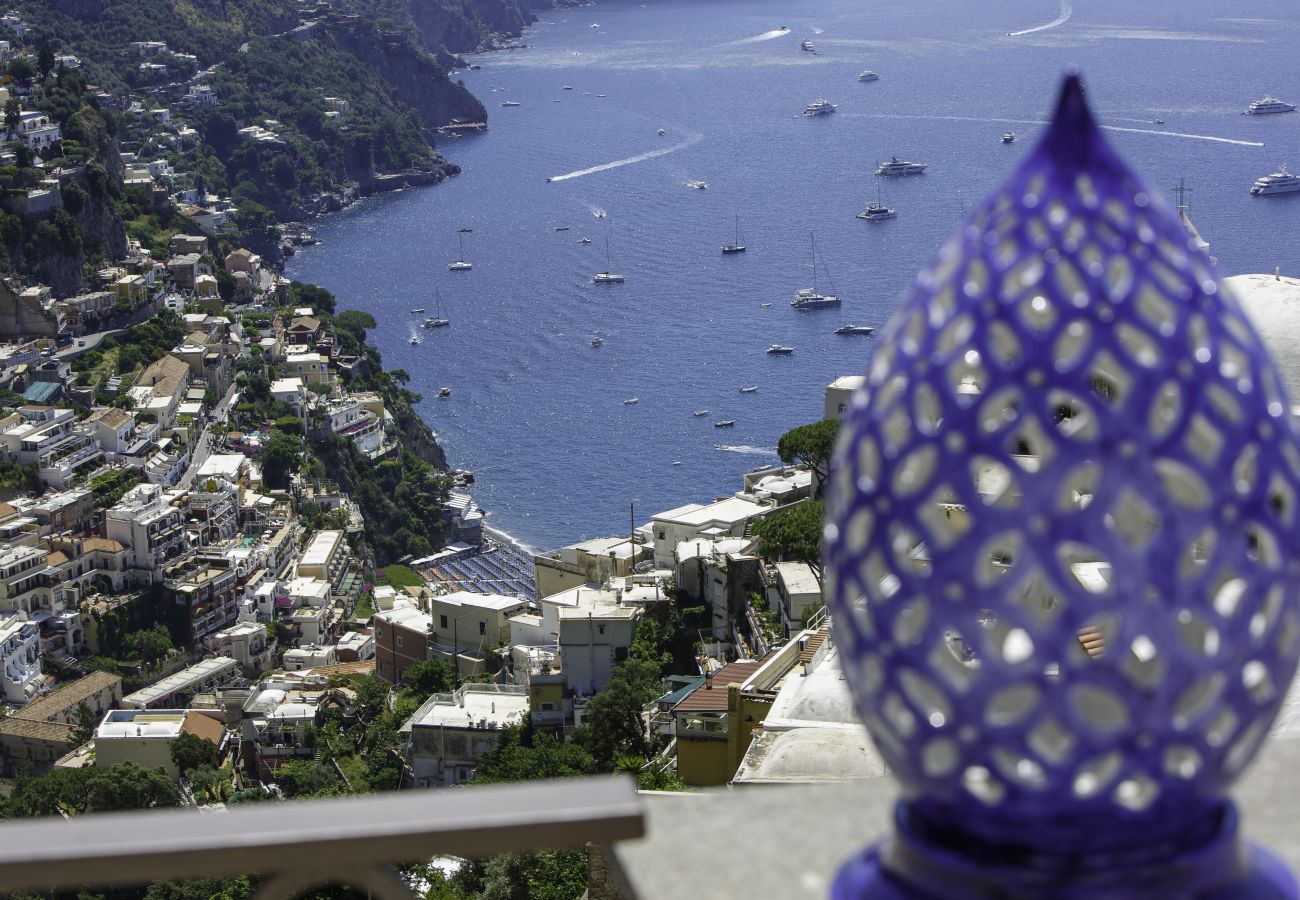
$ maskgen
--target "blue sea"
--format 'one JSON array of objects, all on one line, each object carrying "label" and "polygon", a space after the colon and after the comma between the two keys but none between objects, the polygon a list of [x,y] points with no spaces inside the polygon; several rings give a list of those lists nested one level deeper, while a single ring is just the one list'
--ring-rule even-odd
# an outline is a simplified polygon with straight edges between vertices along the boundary
[{"label": "blue sea", "polygon": [[[439,145],[464,171],[442,185],[377,197],[316,224],[322,243],[290,260],[288,275],[328,287],[347,307],[371,311],[380,324],[373,337],[389,368],[404,367],[452,464],[477,472],[475,494],[492,524],[541,549],[626,529],[632,503],[639,522],[655,511],[734,492],[744,471],[775,460],[776,439],[791,426],[821,418],[823,388],[838,375],[862,372],[875,339],[832,334],[842,322],[883,325],[945,236],[1033,148],[1063,71],[1077,66],[1112,141],[1159,192],[1186,178],[1195,221],[1225,273],[1300,269],[1300,194],[1260,199],[1247,195],[1252,181],[1286,163],[1300,169],[1300,115],[1241,116],[1249,101],[1269,95],[1300,103],[1300,8],[1291,0],[1073,0],[1013,0],[883,3],[858,0],[646,0],[547,12],[526,34],[527,49],[480,56],[481,69],[459,75],[489,109],[490,131]],[[892,155],[929,164],[924,175],[885,182],[883,196],[898,218],[878,224],[854,218],[877,195],[876,162]],[[797,312],[788,305],[796,289],[811,285],[810,240],[816,234],[819,285],[843,296],[841,311]],[[426,334],[409,308],[434,308],[435,287],[451,327]],[[628,277],[623,285],[594,286],[590,276],[606,268],[606,240],[611,269]],[[472,272],[448,272],[462,227]],[[799,114],[816,97],[839,104],[834,115],[806,119]],[[723,257],[738,217],[748,252]],[[789,358],[764,353],[774,341],[796,348]],[[880,73],[878,82],[856,82],[864,67]]]}]

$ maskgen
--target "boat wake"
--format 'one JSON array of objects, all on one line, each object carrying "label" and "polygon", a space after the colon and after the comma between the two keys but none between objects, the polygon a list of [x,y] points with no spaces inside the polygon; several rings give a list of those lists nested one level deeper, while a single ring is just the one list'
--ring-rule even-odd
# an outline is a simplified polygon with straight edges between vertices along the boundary
[{"label": "boat wake", "polygon": [[737,445],[715,444],[715,450],[750,455],[755,455],[777,457],[778,455],[777,451],[773,449],[748,445]]},{"label": "boat wake", "polygon": [[703,135],[697,134],[684,141],[666,148],[647,152],[630,157],[614,161],[548,178],[549,183],[567,180],[606,171],[641,162],[673,153],[694,145],[703,139]]},{"label": "boat wake", "polygon": [[599,218],[605,218],[607,214],[606,210],[602,208],[593,206],[588,206],[589,210],[594,217]]},{"label": "boat wake", "polygon": [[1008,36],[1016,37],[1044,31],[1055,28],[1067,22],[1072,15],[1072,8],[1066,0],[1061,0],[1060,11],[1060,15],[1051,22],[1041,25],[1018,31],[1010,32]]},{"label": "boat wake", "polygon": [[[842,117],[853,118],[860,116],[870,118],[895,118],[1024,125],[1035,126],[1047,126],[1046,120],[1038,120],[1007,118],[954,116],[872,113],[855,114],[851,113]],[[1099,128],[1110,131],[1128,133],[1164,136],[1205,141],[1247,147],[1264,147],[1264,143],[1203,134],[1139,128],[1102,124]]]},{"label": "boat wake", "polygon": [[717,45],[718,48],[735,46],[739,46],[766,41],[789,35],[792,33],[788,28],[778,28],[761,34],[732,41]]}]

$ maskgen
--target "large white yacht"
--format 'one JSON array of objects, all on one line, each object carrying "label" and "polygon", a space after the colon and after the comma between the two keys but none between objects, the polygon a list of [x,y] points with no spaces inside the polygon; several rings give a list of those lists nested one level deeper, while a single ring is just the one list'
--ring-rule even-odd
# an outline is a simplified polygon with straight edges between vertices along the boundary
[{"label": "large white yacht", "polygon": [[886,162],[881,162],[875,172],[876,176],[897,176],[921,174],[925,171],[927,164],[901,160],[896,157],[892,157]]},{"label": "large white yacht", "polygon": [[875,72],[869,69],[865,69],[857,78],[858,82],[867,82],[879,80],[879,75]]},{"label": "large white yacht", "polygon": [[807,52],[816,52],[815,47],[812,41],[808,39],[801,40],[800,49]]},{"label": "large white yacht", "polygon": [[818,98],[811,102],[805,109],[801,115],[809,117],[831,114],[837,109],[836,105],[827,100]]},{"label": "large white yacht", "polygon": [[1290,173],[1284,165],[1276,172],[1259,178],[1250,189],[1250,193],[1254,195],[1263,195],[1281,193],[1287,193],[1300,191],[1300,176]]},{"label": "large white yacht", "polygon": [[1254,115],[1280,113],[1293,111],[1297,108],[1295,104],[1288,103],[1272,97],[1265,97],[1251,103],[1243,112]]}]

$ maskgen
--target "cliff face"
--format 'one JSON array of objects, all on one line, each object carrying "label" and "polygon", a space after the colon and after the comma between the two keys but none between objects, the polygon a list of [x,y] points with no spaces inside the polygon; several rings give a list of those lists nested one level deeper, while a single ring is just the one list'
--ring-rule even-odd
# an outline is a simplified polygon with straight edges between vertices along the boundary
[{"label": "cliff face", "polygon": [[449,80],[444,69],[430,56],[414,46],[404,34],[382,33],[368,27],[339,28],[333,35],[338,46],[372,68],[391,89],[395,98],[416,111],[424,127],[431,130],[456,118],[486,121],[486,111],[482,103],[462,86]]},{"label": "cliff face", "polygon": [[443,49],[455,53],[471,52],[484,48],[492,35],[518,36],[526,26],[536,21],[532,9],[553,6],[549,0],[401,0],[407,20],[417,28],[423,47],[433,53]]}]

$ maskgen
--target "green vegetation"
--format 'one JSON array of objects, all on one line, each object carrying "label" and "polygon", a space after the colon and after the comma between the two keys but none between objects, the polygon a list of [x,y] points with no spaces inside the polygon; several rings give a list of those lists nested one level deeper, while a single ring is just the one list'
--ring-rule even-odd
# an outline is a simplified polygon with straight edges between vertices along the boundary
[{"label": "green vegetation", "polygon": [[818,422],[796,427],[786,432],[778,441],[777,452],[782,461],[788,464],[797,464],[811,467],[813,475],[814,496],[820,497],[840,422],[834,419],[826,419]]},{"label": "green vegetation", "polygon": [[180,794],[175,782],[161,772],[145,770],[129,762],[108,767],[60,768],[35,778],[20,779],[3,805],[4,818],[21,818],[65,814],[146,809],[179,806]]},{"label": "green vegetation", "polygon": [[393,564],[379,570],[378,581],[382,584],[387,584],[397,588],[412,587],[423,587],[424,582],[417,572],[409,567],[401,564]]},{"label": "green vegetation", "polygon": [[823,516],[823,502],[819,500],[800,503],[782,509],[756,521],[753,526],[753,533],[757,537],[762,554],[767,558],[779,561],[800,561],[815,566],[820,566]]},{"label": "green vegetation", "polygon": [[215,761],[216,747],[210,742],[191,733],[184,732],[171,742],[169,751],[172,761],[183,775],[188,775],[194,770],[206,767],[210,769]]},{"label": "green vegetation", "polygon": [[142,479],[139,471],[128,466],[108,470],[92,478],[89,485],[93,495],[95,509],[105,509],[116,504],[130,488],[140,483]]}]

